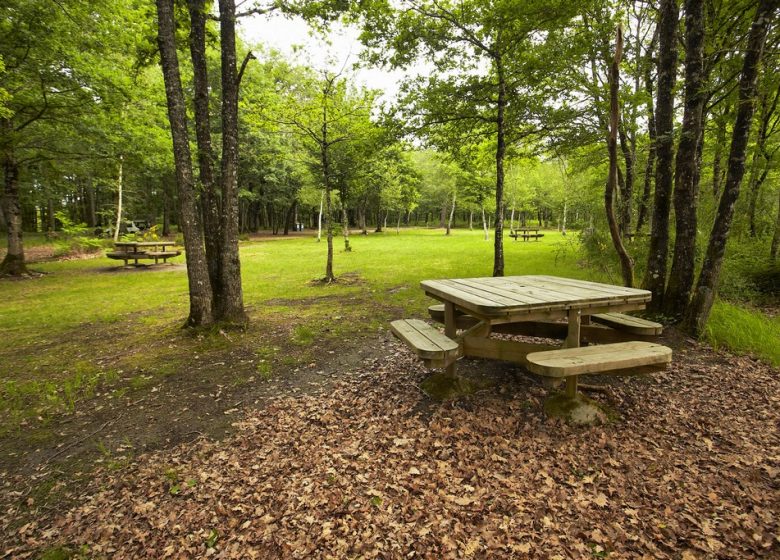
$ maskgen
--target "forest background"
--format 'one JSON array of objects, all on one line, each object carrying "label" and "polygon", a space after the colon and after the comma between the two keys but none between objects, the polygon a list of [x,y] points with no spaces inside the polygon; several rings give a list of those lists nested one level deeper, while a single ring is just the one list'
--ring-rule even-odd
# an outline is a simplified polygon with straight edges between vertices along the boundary
[{"label": "forest background", "polygon": [[[334,240],[351,250],[349,234],[405,227],[481,228],[494,245],[494,275],[503,274],[503,230],[531,225],[574,233],[584,264],[653,291],[653,313],[698,335],[703,331],[716,293],[737,303],[771,309],[777,293],[780,196],[777,180],[778,98],[776,2],[590,2],[581,3],[499,2],[276,2],[260,3],[156,2],[30,2],[3,2],[0,107],[4,194],[0,224],[9,234],[2,268],[9,276],[26,274],[22,231],[41,234],[67,251],[103,248],[97,234],[119,235],[127,218],[157,224],[150,235],[178,236],[187,249],[191,297],[189,324],[244,320],[237,249],[239,240],[263,229],[282,236],[300,225],[314,231],[323,224],[328,247],[324,279],[334,282]],[[303,18],[323,33],[336,19],[361,31],[360,65],[407,71],[392,101],[354,79],[353,60],[336,60],[327,69],[240,39],[241,21],[275,14]],[[192,293],[198,271],[214,288],[206,296]],[[172,91],[174,60],[182,91]],[[176,94],[179,98],[179,121],[174,119]]]}]

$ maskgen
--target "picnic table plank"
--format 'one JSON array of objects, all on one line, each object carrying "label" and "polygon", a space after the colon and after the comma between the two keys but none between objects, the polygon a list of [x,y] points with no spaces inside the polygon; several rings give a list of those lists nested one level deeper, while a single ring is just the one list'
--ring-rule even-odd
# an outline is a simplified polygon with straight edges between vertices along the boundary
[{"label": "picnic table plank", "polygon": [[500,286],[492,286],[486,287],[487,284],[478,282],[472,279],[458,279],[453,282],[491,293],[505,298],[512,301],[516,304],[523,305],[529,303],[549,303],[549,299],[542,298],[529,294],[515,292]]},{"label": "picnic table plank", "polygon": [[629,368],[663,364],[671,362],[672,351],[667,347],[655,343],[636,341],[627,342],[531,353],[526,358],[529,363],[529,369],[535,373],[551,377],[563,377],[587,374],[601,373],[613,370],[621,370]]},{"label": "picnic table plank", "polygon": [[471,293],[461,290],[444,280],[429,280],[421,282],[421,285],[425,291],[444,298],[456,304],[464,304],[470,307],[476,306],[481,308],[494,309],[500,309],[505,306],[492,299],[488,299],[477,294]]},{"label": "picnic table plank", "polygon": [[635,288],[630,288],[590,281],[546,275],[531,275],[523,278],[529,278],[535,280],[542,280],[573,287],[583,287],[591,290],[600,291],[612,294],[622,294],[629,295],[646,294],[650,292]]},{"label": "picnic table plank", "polygon": [[449,338],[430,325],[418,319],[405,319],[391,322],[391,328],[396,335],[410,345],[421,358],[428,359],[442,359],[447,353],[457,352],[459,347],[458,343]]}]

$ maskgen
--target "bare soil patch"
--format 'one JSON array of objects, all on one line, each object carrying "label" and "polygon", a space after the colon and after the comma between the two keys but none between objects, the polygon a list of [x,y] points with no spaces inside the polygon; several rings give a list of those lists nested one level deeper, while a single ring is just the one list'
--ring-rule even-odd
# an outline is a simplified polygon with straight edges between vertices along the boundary
[{"label": "bare soil patch", "polygon": [[[541,408],[548,391],[517,367],[476,360],[467,361],[460,369],[483,388],[467,398],[443,404],[431,401],[418,388],[427,373],[407,351],[385,335],[360,345],[373,348],[371,356],[346,358],[322,375],[332,382],[307,378],[282,380],[265,399],[250,397],[234,408],[233,399],[252,388],[219,396],[231,435],[220,441],[193,432],[191,421],[170,419],[171,430],[181,431],[181,445],[135,457],[119,470],[107,467],[77,491],[76,505],[67,511],[39,511],[38,519],[22,527],[14,525],[20,506],[11,506],[0,516],[0,526],[8,532],[0,554],[25,559],[51,546],[87,547],[91,557],[344,558],[348,557],[505,558],[742,558],[771,557],[780,553],[780,436],[778,432],[780,393],[778,370],[753,360],[715,352],[684,338],[674,339],[675,361],[670,371],[643,378],[611,378],[606,391],[592,395],[616,411],[612,423],[576,429],[545,417]],[[164,391],[175,391],[179,384],[173,381]]]}]

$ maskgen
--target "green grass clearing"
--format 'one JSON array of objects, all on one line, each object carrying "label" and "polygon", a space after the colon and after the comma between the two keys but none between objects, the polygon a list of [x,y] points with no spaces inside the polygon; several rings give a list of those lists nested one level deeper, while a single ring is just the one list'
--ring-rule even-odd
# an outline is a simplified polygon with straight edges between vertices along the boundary
[{"label": "green grass clearing", "polygon": [[[247,333],[193,337],[179,328],[187,313],[186,274],[182,268],[130,271],[118,269],[115,262],[105,258],[36,264],[33,268],[48,273],[40,279],[3,283],[4,297],[0,303],[0,368],[0,413],[12,414],[2,423],[19,420],[20,414],[39,415],[49,410],[73,411],[79,400],[93,395],[104,386],[112,387],[115,395],[144,388],[160,376],[175,374],[193,365],[243,346],[251,347],[250,368],[262,378],[271,377],[279,367],[291,367],[299,360],[307,359],[308,347],[319,341],[374,332],[386,328],[387,320],[401,316],[425,317],[430,301],[417,286],[422,279],[491,275],[494,244],[479,231],[454,230],[450,237],[439,230],[412,229],[365,236],[352,235],[352,253],[343,252],[341,239],[336,239],[335,271],[345,281],[325,286],[312,281],[323,276],[326,244],[309,237],[241,243],[243,289],[252,324]],[[549,274],[619,283],[619,279],[579,267],[575,238],[548,231],[540,242],[505,241],[506,275]],[[708,338],[717,345],[753,354],[778,364],[778,323],[756,312],[718,302],[714,310]],[[297,347],[298,357],[263,355],[268,330]],[[248,374],[240,373],[235,382],[243,382]]]}]

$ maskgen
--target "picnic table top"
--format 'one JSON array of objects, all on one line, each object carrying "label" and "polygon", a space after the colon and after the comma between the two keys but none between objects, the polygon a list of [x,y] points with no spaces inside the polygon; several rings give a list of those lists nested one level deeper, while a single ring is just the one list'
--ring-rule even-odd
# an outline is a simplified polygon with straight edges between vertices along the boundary
[{"label": "picnic table top", "polygon": [[421,286],[426,293],[440,300],[455,303],[458,307],[487,316],[501,316],[525,312],[539,312],[576,309],[598,308],[636,305],[636,309],[641,309],[651,298],[651,292],[644,290],[575,279],[543,275],[518,276],[431,280],[422,281]]},{"label": "picnic table top", "polygon": [[115,242],[114,245],[116,247],[145,247],[162,246],[160,247],[168,246],[172,246],[176,244],[174,241],[152,241],[150,242]]}]

